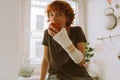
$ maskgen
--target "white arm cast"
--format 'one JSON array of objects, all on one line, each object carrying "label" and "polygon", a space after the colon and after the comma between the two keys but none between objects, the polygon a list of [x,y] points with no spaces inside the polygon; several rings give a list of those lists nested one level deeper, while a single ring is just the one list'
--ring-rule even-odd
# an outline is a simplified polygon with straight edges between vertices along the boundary
[{"label": "white arm cast", "polygon": [[83,54],[74,46],[72,42],[69,38],[67,34],[67,32],[65,28],[62,28],[61,31],[54,36],[53,35],[53,39],[61,45],[69,55],[73,61],[77,64],[79,64],[83,59]]}]

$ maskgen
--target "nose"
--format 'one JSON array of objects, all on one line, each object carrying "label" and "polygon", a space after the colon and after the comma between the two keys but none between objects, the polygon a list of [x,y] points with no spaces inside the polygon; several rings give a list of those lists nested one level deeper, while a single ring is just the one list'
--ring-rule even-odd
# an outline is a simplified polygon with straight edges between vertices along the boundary
[{"label": "nose", "polygon": [[55,22],[57,21],[57,16],[55,15],[52,16],[52,21]]}]

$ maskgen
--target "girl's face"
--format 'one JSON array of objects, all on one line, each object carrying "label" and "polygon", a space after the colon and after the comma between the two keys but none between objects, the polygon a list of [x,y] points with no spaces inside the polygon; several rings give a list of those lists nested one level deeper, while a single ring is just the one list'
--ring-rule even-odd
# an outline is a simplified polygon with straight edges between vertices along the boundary
[{"label": "girl's face", "polygon": [[65,14],[57,11],[53,12],[53,11],[48,14],[49,16],[49,21],[50,23],[54,23],[54,22],[59,24],[61,28],[64,27],[66,27],[67,18],[66,18]]}]

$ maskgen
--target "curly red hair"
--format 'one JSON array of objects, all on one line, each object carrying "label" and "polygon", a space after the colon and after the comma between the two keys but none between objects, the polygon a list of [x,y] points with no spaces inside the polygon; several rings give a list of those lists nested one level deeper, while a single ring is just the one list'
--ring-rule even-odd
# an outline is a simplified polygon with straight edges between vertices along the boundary
[{"label": "curly red hair", "polygon": [[54,1],[47,6],[47,12],[46,10],[48,17],[48,22],[49,20],[49,13],[52,11],[59,11],[63,13],[64,13],[68,20],[66,23],[66,26],[70,26],[73,22],[75,15],[74,17],[74,12],[72,8],[69,3],[68,3],[64,1]]}]

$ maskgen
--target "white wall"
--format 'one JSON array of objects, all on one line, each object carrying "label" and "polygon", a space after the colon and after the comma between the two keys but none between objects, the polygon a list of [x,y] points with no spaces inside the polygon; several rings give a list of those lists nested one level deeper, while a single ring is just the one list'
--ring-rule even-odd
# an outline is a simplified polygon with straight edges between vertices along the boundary
[{"label": "white wall", "polygon": [[[107,36],[111,35],[118,34],[120,33],[119,31],[120,27],[120,20],[119,18],[118,23],[115,29],[111,31],[105,29],[106,16],[104,14],[104,10],[108,7],[110,6],[108,5],[106,0],[88,0],[85,2],[87,2],[86,6],[87,4],[87,17],[86,21],[87,19],[86,23],[87,21],[86,27],[87,25],[88,38],[91,43],[96,42],[96,39],[100,36]],[[117,17],[118,15],[116,14],[119,14],[120,17],[120,15],[118,11],[120,11],[120,9],[116,10],[118,9],[113,9],[116,11],[114,12]],[[113,8],[115,8],[114,6]]]},{"label": "white wall", "polygon": [[0,0],[0,80],[16,80],[18,73],[18,63],[17,61],[19,57],[18,56],[18,35],[19,31],[18,30],[20,23],[19,24],[20,20],[19,21],[20,17],[19,19],[20,11],[19,13],[20,9],[20,0]]},{"label": "white wall", "polygon": [[[99,76],[100,80],[120,80],[119,73],[120,75],[120,68],[119,70],[120,64],[120,59],[119,61],[118,56],[120,53],[120,37],[108,38],[101,41],[98,41],[97,39],[100,35],[101,37],[113,35],[120,34],[120,30],[119,32],[120,26],[120,19],[118,19],[118,23],[116,27],[112,30],[110,31],[105,28],[105,22],[106,22],[105,20],[106,16],[104,15],[104,11],[109,5],[107,4],[107,0],[86,0],[87,8],[86,7],[87,11],[87,20],[86,18],[87,33],[88,41],[95,46],[95,56],[93,58],[94,67],[96,66],[98,70],[98,73],[95,75]],[[120,9],[116,10],[113,3],[112,6],[115,10],[115,14],[117,17],[120,16]],[[93,67],[93,71],[94,73],[94,69]]]}]

